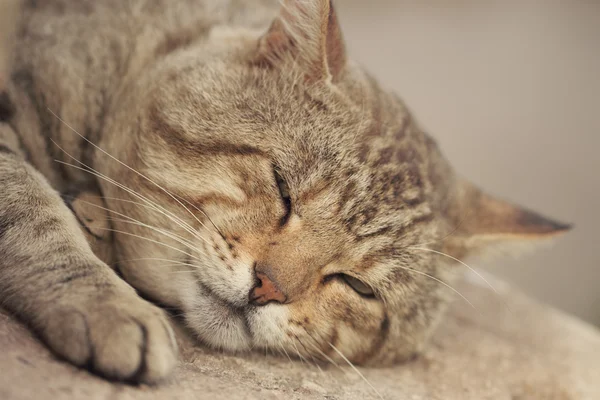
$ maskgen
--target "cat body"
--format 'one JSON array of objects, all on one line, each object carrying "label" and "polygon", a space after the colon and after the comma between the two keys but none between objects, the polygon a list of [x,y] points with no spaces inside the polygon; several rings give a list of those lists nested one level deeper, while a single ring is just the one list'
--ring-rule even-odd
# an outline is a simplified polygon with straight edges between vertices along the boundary
[{"label": "cat body", "polygon": [[353,362],[383,365],[410,359],[421,350],[453,291],[448,288],[464,266],[457,259],[482,252],[489,245],[551,236],[569,227],[488,196],[455,175],[431,138],[420,129],[399,97],[385,90],[346,54],[337,16],[329,0],[306,1],[218,0],[41,0],[23,2],[15,33],[10,76],[0,103],[0,301],[32,327],[59,356],[111,378],[155,382],[167,376],[176,363],[176,343],[163,311],[135,294],[181,311],[189,328],[207,345],[232,351],[264,348],[319,359],[348,359]]}]

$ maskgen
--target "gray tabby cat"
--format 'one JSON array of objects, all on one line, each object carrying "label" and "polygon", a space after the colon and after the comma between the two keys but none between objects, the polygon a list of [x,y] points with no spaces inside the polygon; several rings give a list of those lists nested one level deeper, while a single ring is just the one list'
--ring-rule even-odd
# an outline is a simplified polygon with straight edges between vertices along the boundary
[{"label": "gray tabby cat", "polygon": [[[15,49],[0,102],[0,298],[4,306],[30,325],[58,356],[110,378],[155,383],[168,375],[177,363],[176,342],[164,312],[137,294],[181,311],[188,326],[206,345],[231,351],[266,348],[322,359],[345,357],[355,363],[383,365],[410,359],[422,349],[452,292],[448,287],[465,266],[456,261],[500,244],[552,237],[569,227],[487,195],[454,174],[431,137],[422,132],[399,97],[381,88],[367,72],[347,58],[335,11],[328,0],[258,0],[24,0],[11,45]],[[124,280],[111,268],[115,264]]]}]

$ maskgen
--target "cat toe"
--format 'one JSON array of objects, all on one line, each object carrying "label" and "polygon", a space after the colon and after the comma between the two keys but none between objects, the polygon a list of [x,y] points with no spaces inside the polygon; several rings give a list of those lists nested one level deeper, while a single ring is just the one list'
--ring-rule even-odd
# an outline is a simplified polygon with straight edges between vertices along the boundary
[{"label": "cat toe", "polygon": [[44,333],[46,340],[56,353],[76,365],[88,368],[93,372],[111,379],[139,383],[155,383],[167,378],[177,363],[177,348],[173,333],[163,311],[139,298],[134,297],[125,299],[113,299],[109,301],[97,303],[86,310],[78,309],[62,309],[53,316]]}]

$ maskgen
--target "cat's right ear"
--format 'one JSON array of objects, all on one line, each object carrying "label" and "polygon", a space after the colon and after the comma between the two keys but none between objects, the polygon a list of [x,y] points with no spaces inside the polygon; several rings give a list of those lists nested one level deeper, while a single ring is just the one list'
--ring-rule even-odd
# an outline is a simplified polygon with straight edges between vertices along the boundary
[{"label": "cat's right ear", "polygon": [[465,181],[459,181],[454,195],[448,208],[449,215],[455,229],[444,240],[443,251],[457,258],[480,254],[485,254],[499,250],[510,253],[535,247],[535,245],[562,234],[571,229],[571,225],[562,223],[548,218],[527,209],[489,195],[473,185]]},{"label": "cat's right ear", "polygon": [[330,0],[283,0],[281,10],[266,33],[260,38],[257,51],[257,62],[276,67],[284,64],[288,65],[292,64],[300,68],[307,81],[311,82],[322,81],[335,81],[340,75],[346,64],[346,52],[339,24],[336,13]]}]

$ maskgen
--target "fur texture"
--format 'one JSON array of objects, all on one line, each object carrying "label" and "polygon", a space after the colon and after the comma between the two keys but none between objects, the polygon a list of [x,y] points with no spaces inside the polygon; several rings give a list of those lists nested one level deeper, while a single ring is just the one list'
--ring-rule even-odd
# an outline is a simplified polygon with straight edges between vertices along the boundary
[{"label": "fur texture", "polygon": [[568,227],[489,196],[455,176],[433,140],[421,130],[400,98],[382,89],[369,74],[348,59],[333,4],[325,0],[260,1],[160,0],[40,0],[25,2],[15,41],[15,59],[5,98],[0,153],[0,179],[5,189],[0,197],[0,300],[31,325],[60,356],[110,377],[153,382],[167,375],[175,363],[176,349],[162,311],[142,299],[108,267],[114,259],[123,278],[138,291],[160,304],[181,310],[189,327],[208,345],[233,351],[265,348],[320,359],[347,358],[353,362],[383,365],[410,359],[422,349],[449,296],[448,286],[463,266],[455,260],[481,252],[491,244],[552,236]]}]

